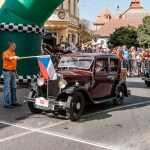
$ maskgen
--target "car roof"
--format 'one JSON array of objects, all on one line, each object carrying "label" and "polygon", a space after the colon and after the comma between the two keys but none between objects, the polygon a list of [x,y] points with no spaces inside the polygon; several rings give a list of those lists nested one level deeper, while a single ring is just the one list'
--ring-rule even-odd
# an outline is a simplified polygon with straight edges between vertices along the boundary
[{"label": "car roof", "polygon": [[97,58],[95,59],[100,58],[112,58],[119,59],[119,56],[118,55],[109,53],[110,54],[103,53],[105,54],[95,53],[69,53],[71,54],[66,54],[63,56],[72,57],[88,57]]}]

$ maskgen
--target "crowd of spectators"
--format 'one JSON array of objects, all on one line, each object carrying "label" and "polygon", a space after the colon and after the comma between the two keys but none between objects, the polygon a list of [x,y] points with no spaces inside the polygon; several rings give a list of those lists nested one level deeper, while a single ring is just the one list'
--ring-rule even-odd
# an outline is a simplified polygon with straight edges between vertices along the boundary
[{"label": "crowd of spectators", "polygon": [[146,67],[150,67],[150,48],[148,49],[136,48],[133,46],[129,49],[128,50],[126,45],[122,46],[120,46],[110,49],[105,49],[101,46],[103,45],[91,45],[87,47],[84,46],[77,43],[75,47],[72,47],[69,43],[68,46],[66,48],[60,44],[55,45],[57,46],[52,47],[50,44],[42,43],[41,54],[44,55],[51,55],[52,60],[55,66],[55,68],[58,64],[62,55],[72,53],[101,53],[99,54],[108,53],[115,54],[119,56],[120,58],[122,67],[127,69],[127,76],[131,76],[135,73],[139,74],[137,75],[142,77],[145,66]]}]

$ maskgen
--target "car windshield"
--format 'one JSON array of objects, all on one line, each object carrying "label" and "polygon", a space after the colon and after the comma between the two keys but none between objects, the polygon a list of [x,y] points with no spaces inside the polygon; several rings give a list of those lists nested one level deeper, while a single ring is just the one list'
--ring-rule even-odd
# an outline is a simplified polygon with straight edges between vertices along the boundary
[{"label": "car windshield", "polygon": [[63,57],[60,62],[58,67],[61,68],[67,68],[65,67],[70,68],[77,68],[88,69],[86,70],[90,69],[91,66],[94,59],[89,57],[90,58],[86,57]]}]

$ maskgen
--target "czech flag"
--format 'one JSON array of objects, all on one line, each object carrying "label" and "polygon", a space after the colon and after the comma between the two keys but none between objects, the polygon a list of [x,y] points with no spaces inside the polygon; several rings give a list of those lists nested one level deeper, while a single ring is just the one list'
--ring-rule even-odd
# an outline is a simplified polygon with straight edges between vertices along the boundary
[{"label": "czech flag", "polygon": [[54,68],[53,63],[49,55],[45,55],[47,56],[39,56],[37,57],[40,70],[41,73],[44,79],[48,81],[53,80],[54,80],[56,73]]}]

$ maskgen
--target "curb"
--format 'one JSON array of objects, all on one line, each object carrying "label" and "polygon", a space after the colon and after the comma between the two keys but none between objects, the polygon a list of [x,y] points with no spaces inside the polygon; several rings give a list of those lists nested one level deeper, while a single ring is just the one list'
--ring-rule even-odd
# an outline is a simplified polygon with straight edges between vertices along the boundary
[{"label": "curb", "polygon": [[[30,84],[28,83],[24,84],[17,84],[17,89],[28,88]],[[0,84],[0,92],[3,92],[4,86],[3,84]]]}]

